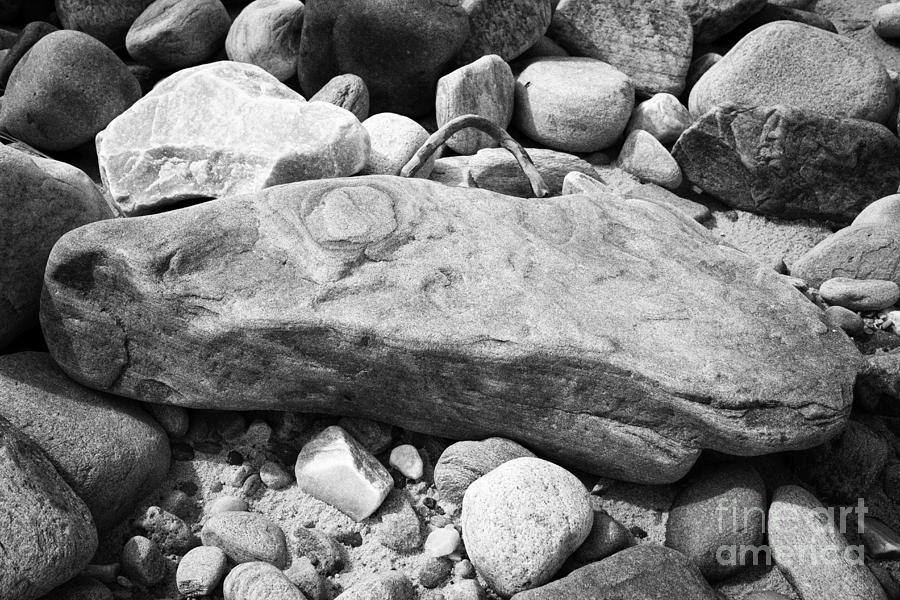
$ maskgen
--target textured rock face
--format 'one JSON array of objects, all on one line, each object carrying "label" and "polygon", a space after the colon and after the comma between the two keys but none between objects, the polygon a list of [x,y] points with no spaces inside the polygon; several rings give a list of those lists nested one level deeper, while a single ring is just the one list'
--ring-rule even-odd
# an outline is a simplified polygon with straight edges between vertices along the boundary
[{"label": "textured rock face", "polygon": [[327,103],[306,103],[304,99],[258,66],[226,60],[183,70],[165,80],[107,127],[96,139],[101,175],[117,207],[126,216],[145,214],[184,199],[222,196],[253,191],[293,181],[351,175],[363,168],[369,151],[368,137],[358,120],[351,113]]},{"label": "textured rock face", "polygon": [[631,77],[637,90],[646,96],[663,91],[677,95],[683,90],[691,58],[693,38],[690,18],[680,2],[665,0],[650,0],[639,2],[628,0],[560,0],[553,15],[550,28],[551,36],[576,55],[594,58],[607,62]]},{"label": "textured rock face", "polygon": [[84,32],[98,39],[112,48],[117,48],[124,45],[126,34],[129,28],[134,21],[153,0],[56,0],[55,5],[59,19],[64,29],[72,29]]},{"label": "textured rock face", "polygon": [[804,280],[813,287],[818,287],[825,281],[835,277],[847,277],[859,279],[877,279],[890,280],[900,285],[900,226],[888,224],[863,224],[858,226],[854,224],[839,231],[823,240],[805,254],[792,266],[791,274]]},{"label": "textured rock face", "polygon": [[168,439],[162,429],[140,408],[85,388],[71,381],[53,362],[48,354],[31,352],[0,356],[0,414],[39,445],[66,481],[88,506],[100,531],[116,525],[142,499],[160,484],[168,470],[170,458]]},{"label": "textured rock face", "polygon": [[766,0],[685,0],[684,5],[690,16],[694,34],[695,42],[703,44],[709,43],[730,32],[752,15],[761,10],[767,4]]},{"label": "textured rock face", "polygon": [[90,141],[114,119],[141,97],[140,85],[121,60],[108,48],[89,35],[74,31],[55,31],[41,38],[19,61],[10,74],[0,112],[0,126],[12,136],[40,149],[50,151],[70,150]]},{"label": "textured rock face", "polygon": [[304,20],[298,60],[298,78],[305,94],[312,95],[335,76],[348,73],[360,76],[369,88],[373,115],[382,112],[394,112],[414,118],[429,113],[434,107],[434,90],[436,82],[459,51],[469,35],[469,18],[457,0],[310,0],[305,3]]},{"label": "textured rock face", "polygon": [[36,323],[44,269],[52,246],[63,233],[89,222],[112,217],[112,213],[100,192],[86,174],[71,166],[54,160],[35,157],[5,146],[0,146],[0,258],[4,267],[0,275],[0,348]]},{"label": "textured rock face", "polygon": [[814,217],[849,222],[869,203],[896,190],[900,177],[900,141],[884,126],[858,119],[839,119],[782,105],[751,108],[716,108],[705,115],[682,135],[673,150],[673,155],[681,167],[686,179],[732,207],[768,215],[791,218]]},{"label": "textured rock face", "polygon": [[33,442],[0,416],[0,551],[0,598],[19,600],[34,600],[75,576],[88,564],[97,547],[97,533],[89,512],[84,503],[63,480],[43,453]]},{"label": "textured rock face", "polygon": [[237,16],[228,32],[225,44],[226,51],[230,60],[250,63],[261,67],[281,81],[285,81],[296,74],[296,64],[303,18],[303,4],[298,0],[256,0],[251,3]]},{"label": "textured rock face", "polygon": [[521,592],[513,596],[513,600],[555,600],[559,598],[590,598],[594,600],[619,600],[625,598],[647,600],[714,600],[718,597],[696,568],[680,553],[671,549],[648,544],[625,549],[605,559],[580,568],[563,578],[538,588]]},{"label": "textured rock face", "polygon": [[889,115],[895,100],[895,92],[889,76],[881,62],[865,48],[852,40],[814,27],[793,22],[779,21],[754,30],[731,49],[728,54],[704,75],[691,90],[688,104],[691,111],[697,118],[715,106],[751,106],[783,104],[838,117],[860,118],[883,123]]},{"label": "textured rock face", "polygon": [[859,355],[844,335],[821,324],[818,309],[772,271],[712,237],[696,223],[650,202],[569,196],[542,200],[513,198],[481,190],[447,188],[429,181],[374,176],[298,183],[140,219],[101,222],[71,232],[56,244],[48,265],[42,307],[42,327],[54,357],[78,382],[145,401],[211,408],[303,410],[381,419],[414,430],[470,439],[503,434],[570,465],[624,479],[649,482],[673,481],[684,475],[703,447],[747,455],[814,446],[841,431],[849,409]]},{"label": "textured rock face", "polygon": [[511,61],[533,46],[544,34],[550,25],[552,8],[550,0],[460,0],[469,18],[470,33],[457,58],[461,63],[474,61],[485,55],[496,54],[506,61]]}]

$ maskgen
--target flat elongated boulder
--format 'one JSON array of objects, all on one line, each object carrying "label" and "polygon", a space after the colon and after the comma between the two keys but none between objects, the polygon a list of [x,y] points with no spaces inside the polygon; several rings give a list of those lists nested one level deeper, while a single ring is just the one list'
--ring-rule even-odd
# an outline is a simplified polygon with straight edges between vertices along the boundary
[{"label": "flat elongated boulder", "polygon": [[732,207],[767,215],[791,218],[813,217],[849,222],[869,203],[896,191],[900,177],[900,141],[883,125],[859,119],[834,118],[810,111],[782,105],[749,108],[717,107],[707,113],[682,134],[673,150],[673,155],[689,181]]},{"label": "flat elongated boulder", "polygon": [[302,180],[351,175],[363,168],[369,151],[368,137],[357,118],[345,110],[324,102],[309,102],[255,64],[222,61],[182,70],[163,81],[97,136],[97,151],[101,176],[115,203],[125,217],[156,211],[184,199],[217,197],[254,191],[270,186]]},{"label": "flat elongated boulder", "polygon": [[83,387],[72,381],[57,367],[46,353],[28,352],[0,356],[0,414],[39,445],[64,479],[86,503],[98,528],[103,531],[117,524],[147,495],[159,486],[168,471],[170,459],[169,443],[164,430],[138,406]]},{"label": "flat elongated boulder", "polygon": [[41,322],[52,355],[73,378],[90,386],[146,401],[207,408],[300,410],[365,417],[447,437],[476,439],[498,434],[520,441],[540,454],[589,471],[640,482],[674,481],[684,475],[704,447],[744,456],[813,446],[839,433],[847,418],[859,356],[849,339],[821,323],[817,308],[771,270],[713,237],[693,221],[650,202],[574,195],[548,199],[520,199],[482,190],[451,188],[425,180],[372,176],[291,184],[144,218],[100,222],[67,234],[53,249],[45,280]]}]

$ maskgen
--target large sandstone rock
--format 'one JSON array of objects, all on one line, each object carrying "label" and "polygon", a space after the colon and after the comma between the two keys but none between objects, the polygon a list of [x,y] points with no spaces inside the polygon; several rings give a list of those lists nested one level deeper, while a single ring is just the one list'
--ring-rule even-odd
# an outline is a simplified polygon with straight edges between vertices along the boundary
[{"label": "large sandstone rock", "polygon": [[684,88],[692,53],[693,36],[690,18],[680,2],[665,0],[648,0],[640,2],[629,0],[561,0],[554,11],[550,27],[550,35],[575,55],[594,58],[607,62],[629,76],[639,92],[647,96],[660,92],[666,92],[678,95]]},{"label": "large sandstone rock", "polygon": [[751,108],[717,108],[706,114],[683,133],[672,152],[687,179],[708,193],[735,208],[778,217],[814,217],[846,222],[851,220],[869,203],[896,190],[900,177],[900,141],[885,126],[858,119],[845,119],[829,117],[806,110],[780,105]]},{"label": "large sandstone rock", "polygon": [[86,223],[113,216],[102,195],[87,175],[76,168],[58,161],[32,156],[6,146],[0,146],[0,261],[4,268],[0,272],[0,349],[15,337],[36,324],[44,270],[52,246],[62,234]]},{"label": "large sandstone rock", "polygon": [[364,166],[369,150],[368,136],[354,115],[329,103],[310,103],[261,68],[250,64],[222,61],[179,71],[159,84],[97,137],[97,149],[101,176],[119,210],[127,217],[150,212],[181,200],[230,195],[301,180],[353,175]]},{"label": "large sandstone rock", "polygon": [[55,364],[47,354],[30,352],[0,356],[0,414],[39,445],[65,480],[86,503],[98,528],[102,531],[114,526],[130,512],[138,502],[160,485],[168,470],[170,461],[169,442],[163,429],[137,406],[87,389],[71,381]]},{"label": "large sandstone rock", "polygon": [[34,600],[75,576],[87,565],[97,548],[97,533],[88,510],[84,503],[63,480],[37,445],[0,416],[0,541],[0,598],[7,600]]},{"label": "large sandstone rock", "polygon": [[855,117],[883,123],[888,118],[895,100],[895,91],[889,76],[881,62],[865,48],[850,39],[810,26],[794,22],[780,21],[759,28],[747,35],[726,54],[724,58],[702,76],[690,92],[689,109],[697,118],[716,106],[732,105],[749,107],[764,105],[784,104],[837,117]]},{"label": "large sandstone rock", "polygon": [[304,19],[298,59],[298,76],[303,92],[309,96],[316,92],[335,76],[348,73],[361,76],[370,91],[372,113],[393,112],[416,118],[434,110],[435,84],[462,47],[469,34],[469,17],[457,0],[310,0],[305,3]]},{"label": "large sandstone rock", "polygon": [[703,578],[697,568],[676,550],[645,544],[623,550],[607,558],[577,569],[565,577],[538,588],[514,594],[513,600],[556,600],[560,598],[590,598],[594,600],[619,600],[624,598],[646,600],[716,600],[718,596]]},{"label": "large sandstone rock", "polygon": [[45,280],[41,322],[53,356],[70,375],[89,386],[145,401],[208,408],[301,410],[374,418],[419,431],[472,440],[498,434],[521,441],[541,454],[593,472],[641,482],[673,481],[684,475],[703,447],[743,456],[809,447],[837,434],[846,422],[859,356],[849,339],[820,323],[818,309],[779,276],[679,214],[646,201],[570,196],[541,200],[513,198],[481,190],[451,188],[429,181],[372,176],[292,184],[140,219],[100,222],[71,232],[55,245]]}]

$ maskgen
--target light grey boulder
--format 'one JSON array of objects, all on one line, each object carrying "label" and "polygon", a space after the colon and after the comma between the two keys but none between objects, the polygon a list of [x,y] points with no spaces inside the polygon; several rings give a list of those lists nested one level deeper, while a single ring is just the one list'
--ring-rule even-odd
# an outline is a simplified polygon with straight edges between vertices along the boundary
[{"label": "light grey boulder", "polygon": [[258,66],[230,61],[221,61],[179,71],[164,80],[127,111],[118,117],[97,137],[97,150],[101,176],[118,210],[127,217],[160,210],[178,201],[243,193],[289,182],[357,174],[369,156],[369,138],[354,115],[329,103],[310,103]]},{"label": "light grey boulder", "polygon": [[233,61],[249,63],[260,67],[281,81],[286,81],[296,73],[304,6],[300,0],[255,0],[246,6],[233,21],[226,37],[225,48],[228,58]]}]

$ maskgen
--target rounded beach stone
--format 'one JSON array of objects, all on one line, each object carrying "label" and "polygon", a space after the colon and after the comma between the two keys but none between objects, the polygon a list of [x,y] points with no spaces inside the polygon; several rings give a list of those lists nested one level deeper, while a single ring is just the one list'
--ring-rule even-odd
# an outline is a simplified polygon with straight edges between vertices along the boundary
[{"label": "rounded beach stone", "polygon": [[453,568],[453,562],[446,558],[442,557],[433,557],[429,556],[424,559],[420,565],[418,573],[418,579],[420,584],[424,587],[430,589],[436,588],[444,582],[449,576]]},{"label": "rounded beach stone", "polygon": [[123,549],[121,557],[121,564],[122,572],[131,580],[146,586],[152,586],[159,582],[166,576],[166,561],[159,548],[155,543],[143,536],[134,536],[127,541]]},{"label": "rounded beach stone", "polygon": [[[373,115],[362,123],[368,133],[371,146],[370,154],[361,174],[399,175],[401,170],[429,137],[427,130],[414,120],[399,114],[385,112]],[[433,155],[416,176],[427,179],[433,167],[435,156]]]},{"label": "rounded beach stone", "polygon": [[0,538],[2,542],[3,564],[0,570],[0,598],[34,600],[75,576],[87,565],[97,548],[97,533],[87,507],[58,474],[49,460],[35,443],[17,430],[4,418],[0,417],[0,479],[3,489],[0,495]]},{"label": "rounded beach stone", "polygon": [[[532,60],[519,74],[516,80],[514,122],[519,129],[531,138],[553,149],[574,152],[592,152],[609,147],[618,139],[626,127],[634,105],[634,86],[625,74],[608,64],[595,59],[571,57],[563,58],[549,57]],[[579,86],[573,86],[572,81],[579,81]]]},{"label": "rounded beach stone", "polygon": [[260,561],[269,563],[281,569],[288,566],[290,559],[284,533],[278,525],[261,514],[234,511],[217,513],[209,517],[201,531],[200,536],[204,546],[215,546],[221,548],[234,563],[243,563]]},{"label": "rounded beach stone", "polygon": [[[817,498],[799,486],[785,485],[776,490],[769,508],[767,528],[768,542],[772,557],[803,598],[814,598],[818,600],[845,600],[849,598],[864,598],[868,600],[887,600],[883,589],[864,562],[861,547],[849,545],[841,530],[840,511],[826,509]],[[846,518],[857,518],[853,514]]]},{"label": "rounded beach stone", "polygon": [[883,123],[891,113],[895,99],[895,88],[884,66],[870,51],[854,40],[797,22],[779,21],[756,29],[742,39],[712,68],[703,75],[690,92],[689,109],[696,118],[716,106],[732,105],[748,107],[753,106],[783,104],[836,117],[852,117]]},{"label": "rounded beach stone", "polygon": [[722,579],[745,568],[755,556],[741,550],[758,546],[763,542],[766,511],[766,489],[762,478],[753,467],[735,463],[702,469],[691,477],[675,498],[667,521],[665,545],[681,552],[696,565],[708,580],[713,581]]},{"label": "rounded beach stone", "polygon": [[425,554],[435,557],[440,557],[449,555],[456,551],[461,540],[459,533],[453,525],[447,525],[429,533],[424,545]]},{"label": "rounded beach stone", "polygon": [[684,131],[692,124],[693,120],[690,113],[675,96],[667,93],[659,93],[640,103],[635,108],[625,130],[629,134],[636,130],[643,130],[649,133],[665,146],[673,144]]},{"label": "rounded beach stone", "polygon": [[247,501],[236,496],[225,495],[218,498],[211,503],[207,510],[208,514],[214,514],[224,512],[242,512],[247,511],[249,507]]},{"label": "rounded beach stone", "polygon": [[36,442],[53,462],[60,474],[89,507],[98,529],[105,531],[118,524],[146,495],[155,490],[164,479],[170,464],[169,443],[164,431],[138,406],[76,384],[61,370],[47,353],[27,352],[0,356],[0,414]]},{"label": "rounded beach stone", "polygon": [[441,500],[450,502],[457,505],[461,504],[464,495],[470,484],[502,464],[515,458],[534,457],[533,453],[516,442],[503,438],[494,437],[479,441],[463,441],[452,444],[446,448],[437,461],[434,471],[434,481]]},{"label": "rounded beach stone", "polygon": [[159,404],[145,403],[144,406],[147,410],[166,432],[171,438],[180,438],[184,437],[189,429],[190,419],[187,409],[179,406]]},{"label": "rounded beach stone", "polygon": [[218,547],[208,546],[202,546],[190,550],[179,562],[176,573],[176,583],[179,593],[188,597],[194,597],[211,595],[227,572],[227,557],[224,551]]},{"label": "rounded beach stone", "polygon": [[330,600],[328,589],[328,585],[324,577],[318,572],[313,564],[307,557],[298,556],[293,558],[292,562],[289,568],[284,571],[284,575],[297,587],[301,590],[308,600]]},{"label": "rounded beach stone", "polygon": [[893,281],[873,279],[857,279],[846,277],[836,277],[827,280],[820,285],[819,292],[823,300],[830,305],[842,306],[855,311],[875,311],[894,306],[900,297],[900,286]]},{"label": "rounded beach stone", "polygon": [[830,327],[842,329],[850,336],[856,336],[862,334],[865,326],[864,322],[861,316],[855,312],[842,306],[830,306],[824,312],[826,322]]},{"label": "rounded beach stone", "polygon": [[363,79],[356,75],[350,74],[335,76],[310,98],[310,102],[317,101],[328,102],[351,112],[356,116],[358,120],[363,121],[369,116],[370,99],[368,89]]},{"label": "rounded beach stone", "polygon": [[296,74],[296,66],[303,20],[303,3],[298,0],[256,0],[246,6],[235,19],[228,31],[225,46],[228,58],[233,61],[249,63],[259,66],[281,81],[286,81]]},{"label": "rounded beach stone", "polygon": [[172,71],[202,63],[221,49],[232,23],[227,10],[220,0],[156,0],[139,15],[130,28],[126,37],[126,47],[130,55],[138,62],[159,70]]},{"label": "rounded beach stone", "polygon": [[694,33],[695,44],[708,44],[730,32],[754,14],[764,8],[767,3],[766,0],[684,0],[684,5],[690,17]]},{"label": "rounded beach stone", "polygon": [[153,0],[56,0],[55,5],[57,14],[63,29],[81,31],[99,40],[111,48],[118,49],[124,45],[126,34],[134,21]]},{"label": "rounded beach stone", "polygon": [[293,480],[290,474],[276,462],[268,461],[260,467],[259,474],[263,484],[270,489],[280,490],[290,486]]},{"label": "rounded beach stone", "polygon": [[[503,129],[507,128],[512,117],[515,98],[515,79],[508,64],[496,55],[487,55],[444,76],[438,81],[436,99],[436,120],[439,127],[456,117],[467,114],[476,114],[489,119]],[[468,129],[454,134],[447,142],[447,146],[461,154],[472,154],[482,148],[495,147],[499,143],[484,132]]]},{"label": "rounded beach stone", "polygon": [[400,472],[406,478],[415,480],[422,479],[424,466],[422,459],[417,449],[413,446],[409,444],[404,444],[393,449],[389,457],[389,464]]},{"label": "rounded beach stone", "polygon": [[0,125],[11,135],[39,149],[54,151],[68,150],[93,140],[95,135],[136,101],[141,96],[140,85],[122,61],[108,48],[89,35],[74,31],[58,31],[49,34],[37,42],[18,63],[11,73],[0,111]]},{"label": "rounded beach stone", "polygon": [[463,499],[461,520],[464,543],[469,557],[479,574],[502,596],[507,597],[518,592],[540,586],[548,581],[571,554],[584,542],[591,530],[593,518],[588,491],[576,477],[561,467],[541,459],[525,457],[506,462],[470,485]]},{"label": "rounded beach stone", "polygon": [[878,6],[872,14],[872,26],[875,32],[884,39],[894,39],[900,37],[900,2],[894,2]]},{"label": "rounded beach stone", "polygon": [[871,225],[900,225],[900,194],[893,194],[879,199],[866,206],[852,221],[852,226]]},{"label": "rounded beach stone", "polygon": [[626,172],[645,182],[653,183],[669,189],[676,189],[682,184],[682,174],[679,165],[668,151],[653,135],[641,129],[636,129],[628,135],[618,157],[617,166]]},{"label": "rounded beach stone", "polygon": [[5,88],[12,70],[26,52],[31,49],[35,43],[50,33],[58,30],[58,28],[52,24],[40,21],[29,23],[24,27],[14,43],[0,61],[0,87]]},{"label": "rounded beach stone", "polygon": [[332,78],[343,73],[354,73],[365,81],[370,93],[372,113],[393,112],[412,117],[422,116],[433,109],[435,84],[448,62],[458,53],[469,34],[469,18],[457,0],[349,0],[337,3],[326,0],[310,0],[305,5],[304,20],[298,63],[298,75],[301,86],[307,96],[316,92]]},{"label": "rounded beach stone", "polygon": [[285,576],[281,570],[266,562],[249,562],[237,566],[230,571],[223,584],[224,600],[306,600],[304,594]]},{"label": "rounded beach stone", "polygon": [[469,17],[470,31],[468,38],[456,58],[461,62],[471,62],[485,55],[496,54],[503,60],[509,61],[516,58],[536,43],[546,33],[551,21],[551,0],[462,0],[462,5]]},{"label": "rounded beach stone", "polygon": [[594,509],[593,522],[590,534],[574,554],[574,558],[583,563],[591,563],[605,558],[636,543],[633,534],[620,523],[603,510]]}]

